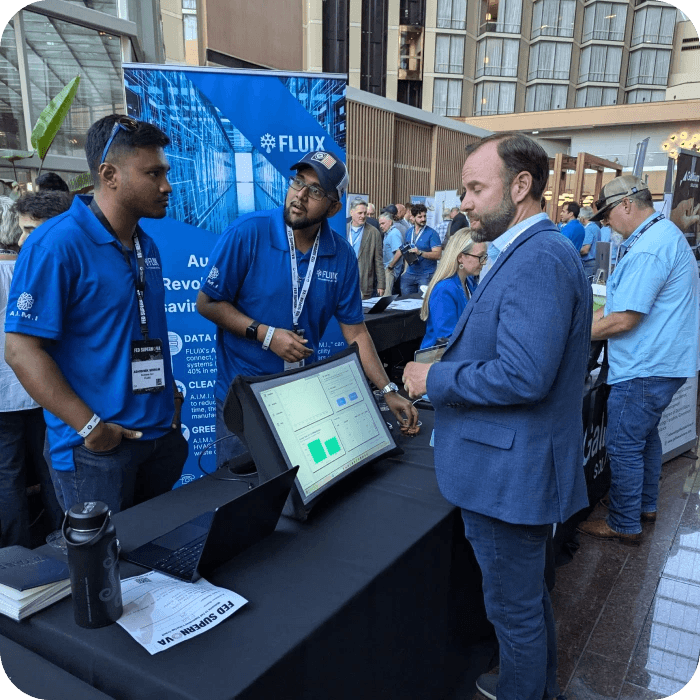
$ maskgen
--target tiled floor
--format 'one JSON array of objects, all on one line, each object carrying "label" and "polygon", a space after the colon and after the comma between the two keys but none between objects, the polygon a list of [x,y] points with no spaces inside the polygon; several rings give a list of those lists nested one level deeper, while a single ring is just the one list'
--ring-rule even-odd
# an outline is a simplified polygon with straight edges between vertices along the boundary
[{"label": "tiled floor", "polygon": [[[637,548],[580,535],[580,548],[570,563],[557,569],[556,585],[552,595],[558,632],[560,685],[568,700],[651,700],[668,697],[683,688],[696,670],[700,651],[700,462],[687,456],[680,456],[666,463],[663,470],[657,523],[644,525],[643,543]],[[591,515],[592,519],[604,517],[606,512],[599,504]],[[472,700],[483,700],[483,696],[476,691]]]}]

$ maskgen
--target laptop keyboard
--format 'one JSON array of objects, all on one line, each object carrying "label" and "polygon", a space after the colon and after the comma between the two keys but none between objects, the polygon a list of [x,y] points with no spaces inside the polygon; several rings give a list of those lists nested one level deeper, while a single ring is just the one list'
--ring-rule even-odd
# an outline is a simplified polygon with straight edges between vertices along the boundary
[{"label": "laptop keyboard", "polygon": [[193,574],[206,540],[206,534],[185,546],[172,552],[167,556],[155,562],[155,567],[166,572],[183,576]]}]

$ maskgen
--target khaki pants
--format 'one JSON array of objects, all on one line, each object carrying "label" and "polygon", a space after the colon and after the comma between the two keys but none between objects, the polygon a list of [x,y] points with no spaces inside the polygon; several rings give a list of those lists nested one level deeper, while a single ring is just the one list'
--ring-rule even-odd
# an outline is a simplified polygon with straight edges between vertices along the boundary
[{"label": "khaki pants", "polygon": [[392,294],[392,290],[395,279],[395,270],[390,270],[385,267],[385,287],[384,296],[389,296]]}]

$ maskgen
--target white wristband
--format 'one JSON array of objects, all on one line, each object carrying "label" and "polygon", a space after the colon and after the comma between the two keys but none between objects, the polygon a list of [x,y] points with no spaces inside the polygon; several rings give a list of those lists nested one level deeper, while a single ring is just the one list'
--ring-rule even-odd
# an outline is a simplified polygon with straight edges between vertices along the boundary
[{"label": "white wristband", "polygon": [[96,427],[100,423],[101,419],[97,414],[93,414],[93,415],[89,422],[85,425],[83,429],[78,432],[81,437],[86,438]]},{"label": "white wristband", "polygon": [[274,333],[276,329],[275,327],[269,326],[262,345],[262,350],[268,350]]}]

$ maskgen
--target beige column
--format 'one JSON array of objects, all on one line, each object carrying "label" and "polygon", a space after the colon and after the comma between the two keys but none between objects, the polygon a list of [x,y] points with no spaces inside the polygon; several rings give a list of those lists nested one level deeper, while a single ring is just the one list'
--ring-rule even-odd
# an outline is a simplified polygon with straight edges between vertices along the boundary
[{"label": "beige column", "polygon": [[323,7],[323,0],[304,0],[303,5],[303,65],[305,71],[316,72],[322,72],[323,68],[323,55],[322,51],[323,43],[322,11]]},{"label": "beige column", "polygon": [[388,0],[387,31],[387,64],[386,87],[386,98],[396,100],[397,96],[398,71],[399,59],[399,34],[400,12],[400,0]]},{"label": "beige column", "polygon": [[348,84],[352,87],[360,89],[361,57],[361,33],[362,11],[362,0],[350,0],[349,15],[349,71]]}]

